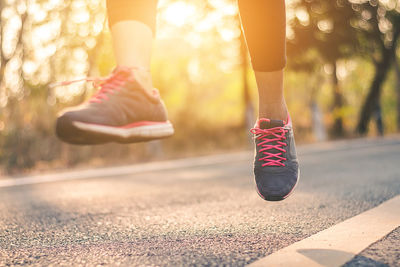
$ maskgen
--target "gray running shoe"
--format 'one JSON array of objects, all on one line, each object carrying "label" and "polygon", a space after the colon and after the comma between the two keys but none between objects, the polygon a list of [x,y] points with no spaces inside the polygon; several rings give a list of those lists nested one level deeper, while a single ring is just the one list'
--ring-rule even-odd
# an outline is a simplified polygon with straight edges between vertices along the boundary
[{"label": "gray running shoe", "polygon": [[[150,91],[144,88],[135,80],[134,73],[131,68],[117,67],[109,77],[102,79],[93,80],[98,83],[99,90],[88,102],[81,105],[65,111],[58,117],[56,124],[56,134],[63,141],[74,144],[98,144],[110,142],[129,143],[145,141],[167,137],[172,135],[174,131],[172,124],[167,119],[167,112],[157,90]],[[93,79],[87,79],[89,82]]]},{"label": "gray running shoe", "polygon": [[255,136],[256,151],[254,167],[255,180],[258,194],[265,200],[270,201],[279,201],[285,199],[294,191],[299,179],[299,166],[297,158],[295,144],[290,116],[287,123],[281,120],[259,119],[254,128],[250,130]]}]

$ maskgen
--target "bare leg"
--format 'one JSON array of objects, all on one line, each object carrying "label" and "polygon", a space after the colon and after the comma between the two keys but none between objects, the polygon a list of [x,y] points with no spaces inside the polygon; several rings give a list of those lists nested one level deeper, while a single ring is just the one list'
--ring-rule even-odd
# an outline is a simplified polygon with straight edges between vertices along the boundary
[{"label": "bare leg", "polygon": [[153,39],[155,32],[157,4],[158,0],[107,0],[107,11],[113,42],[115,58],[118,66],[122,66],[135,68],[134,75],[139,82],[146,88],[153,88],[150,72],[150,67]]},{"label": "bare leg", "polygon": [[150,73],[150,66],[153,38],[153,33],[151,28],[147,25],[141,22],[132,20],[125,21],[119,21],[111,26],[111,31],[113,39],[114,54],[118,65],[119,66],[138,68],[134,70],[135,78],[146,88],[152,88],[152,81]]},{"label": "bare leg", "polygon": [[130,20],[132,21],[120,21],[111,26],[111,31],[113,39],[114,52],[116,59],[118,65],[132,67],[137,67],[149,69],[150,65],[151,54],[153,39],[153,34],[151,28],[147,25],[138,21]]},{"label": "bare leg", "polygon": [[286,26],[286,21],[285,0],[238,0],[238,3],[242,25],[252,61],[253,68],[255,72],[259,95],[259,118],[265,118],[283,120],[287,120],[287,109],[283,94],[283,72],[286,62],[286,50],[285,46]]},{"label": "bare leg", "polygon": [[287,121],[288,113],[283,91],[283,70],[279,71],[271,72],[263,72],[255,71],[256,80],[259,94],[259,118],[277,119]]}]

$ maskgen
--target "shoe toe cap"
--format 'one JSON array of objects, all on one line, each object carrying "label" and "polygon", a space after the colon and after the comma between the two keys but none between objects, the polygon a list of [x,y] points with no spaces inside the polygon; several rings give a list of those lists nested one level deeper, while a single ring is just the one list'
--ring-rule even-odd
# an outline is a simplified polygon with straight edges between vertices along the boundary
[{"label": "shoe toe cap", "polygon": [[77,128],[74,124],[75,121],[86,122],[84,117],[80,116],[77,111],[68,111],[61,114],[57,119],[55,127],[55,132],[58,138],[63,141],[72,144],[84,145],[87,144],[97,144],[104,143],[107,141],[100,136],[96,134],[86,132]]},{"label": "shoe toe cap", "polygon": [[258,192],[263,199],[270,201],[277,201],[285,199],[293,190],[297,183],[298,177],[298,169],[296,165],[291,167],[285,168],[278,172],[276,169],[267,168],[255,169],[256,184]]},{"label": "shoe toe cap", "polygon": [[55,128],[56,134],[59,138],[63,140],[65,137],[69,136],[73,128],[72,129],[72,124],[73,120],[72,119],[67,112],[59,116],[56,121],[56,125]]}]

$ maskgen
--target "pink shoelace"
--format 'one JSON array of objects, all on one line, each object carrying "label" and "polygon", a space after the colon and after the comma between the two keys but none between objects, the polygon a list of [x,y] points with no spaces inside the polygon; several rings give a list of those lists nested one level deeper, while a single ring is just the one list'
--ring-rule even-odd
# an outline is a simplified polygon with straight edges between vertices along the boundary
[{"label": "pink shoelace", "polygon": [[[288,160],[282,154],[288,152],[283,148],[288,145],[282,140],[286,140],[285,134],[289,131],[281,127],[276,127],[274,128],[266,129],[254,128],[249,131],[254,134],[258,140],[262,140],[262,142],[258,143],[257,146],[262,147],[259,151],[261,153],[265,156],[261,158],[260,157],[259,161],[263,161],[262,167],[269,166],[285,166],[284,162]],[[277,153],[268,152],[273,149],[279,152]]]},{"label": "pink shoelace", "polygon": [[133,75],[132,73],[132,69],[136,69],[145,70],[140,68],[117,67],[108,77],[99,78],[95,77],[88,77],[86,78],[50,84],[50,87],[65,86],[75,83],[80,82],[93,82],[93,86],[100,88],[90,99],[89,102],[94,103],[100,103],[104,100],[109,100],[108,93],[114,94],[116,91],[120,91],[122,86],[128,81],[134,81]]}]

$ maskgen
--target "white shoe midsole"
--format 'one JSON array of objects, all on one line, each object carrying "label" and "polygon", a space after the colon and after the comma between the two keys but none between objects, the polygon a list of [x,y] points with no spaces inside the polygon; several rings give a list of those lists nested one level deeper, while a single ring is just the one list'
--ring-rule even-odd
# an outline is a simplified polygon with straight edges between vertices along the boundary
[{"label": "white shoe midsole", "polygon": [[76,127],[81,130],[104,134],[111,135],[124,138],[134,137],[153,138],[169,136],[173,134],[174,130],[172,124],[168,122],[160,124],[149,125],[139,126],[131,128],[120,128],[108,126],[92,124],[74,121],[73,124]]}]

